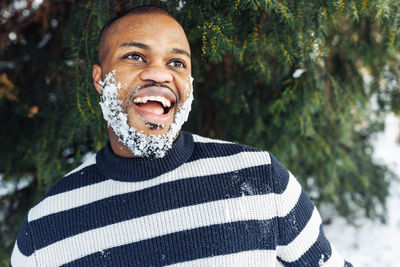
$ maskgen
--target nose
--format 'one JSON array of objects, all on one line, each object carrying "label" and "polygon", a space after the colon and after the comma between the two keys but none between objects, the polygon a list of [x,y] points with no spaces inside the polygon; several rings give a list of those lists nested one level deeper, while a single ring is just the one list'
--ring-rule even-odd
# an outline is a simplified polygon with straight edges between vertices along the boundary
[{"label": "nose", "polygon": [[149,66],[140,73],[140,78],[145,81],[150,81],[160,83],[165,83],[170,82],[174,79],[173,78],[172,74],[163,66],[155,65],[151,65],[153,66]]}]

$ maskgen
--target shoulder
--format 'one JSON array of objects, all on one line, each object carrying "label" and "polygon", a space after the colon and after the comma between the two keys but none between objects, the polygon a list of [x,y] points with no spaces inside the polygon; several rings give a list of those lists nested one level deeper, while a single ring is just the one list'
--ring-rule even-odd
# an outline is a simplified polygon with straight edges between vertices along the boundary
[{"label": "shoulder", "polygon": [[192,134],[192,135],[194,142],[199,143],[212,143],[229,144],[234,144],[233,142],[225,141],[217,139],[214,139],[206,137],[201,136],[196,134]]},{"label": "shoulder", "polygon": [[299,200],[301,200],[302,188],[295,177],[272,153],[245,145],[193,135],[195,146],[195,154],[199,163],[204,162],[205,168],[218,170],[218,174],[223,175],[233,183],[238,185],[239,190],[243,195],[265,194],[270,200],[276,204],[277,215],[284,217],[294,208]]},{"label": "shoulder", "polygon": [[[281,194],[291,188],[292,180],[296,180],[292,174],[279,162],[273,154],[266,150],[259,149],[246,145],[193,135],[195,149],[191,160],[199,164],[204,163],[207,168],[218,169],[220,173],[225,173],[229,176],[237,176],[239,171],[240,176],[249,183],[264,187],[262,191]],[[263,190],[269,188],[267,191]]]},{"label": "shoulder", "polygon": [[92,183],[97,182],[96,179],[99,175],[97,171],[96,164],[96,153],[92,153],[85,158],[81,165],[80,165],[71,171],[67,173],[64,177],[57,181],[53,187],[46,193],[45,197],[47,197],[71,190],[77,189],[77,188],[89,185]]},{"label": "shoulder", "polygon": [[100,174],[96,167],[96,154],[94,153],[85,159],[83,163],[68,173],[54,184],[49,190],[34,207],[32,207],[28,213],[28,222],[36,220],[47,215],[52,214],[55,210],[59,211],[66,205],[65,201],[72,196],[81,188],[86,187],[99,182],[99,181],[105,179]]},{"label": "shoulder", "polygon": [[233,160],[239,163],[242,161],[246,162],[251,161],[255,164],[259,163],[262,164],[270,164],[271,161],[269,152],[262,150],[246,145],[233,142],[199,136],[200,135],[193,134],[194,146],[194,151],[193,156],[191,160],[194,160],[204,158],[223,158],[226,160]]},{"label": "shoulder", "polygon": [[58,181],[42,198],[35,206],[31,208],[25,218],[16,241],[12,255],[11,262],[13,266],[37,266],[35,252],[37,250],[38,240],[42,238],[43,240],[43,234],[46,228],[41,222],[46,221],[47,216],[55,213],[69,209],[74,200],[70,196],[74,194],[73,192],[84,186],[88,186],[92,182],[91,177],[96,176],[95,166],[96,162],[96,156],[94,153],[85,159],[85,160],[81,165],[70,172]]},{"label": "shoulder", "polygon": [[[292,188],[293,184],[297,183],[297,180],[285,166],[269,151],[255,148],[247,145],[226,141],[204,137],[193,134],[193,139],[195,143],[194,159],[205,158],[212,158],[209,163],[220,164],[229,164],[235,166],[236,169],[244,169],[258,167],[264,167],[262,173],[272,187],[274,192],[280,194]],[[296,189],[299,187],[296,184]]]},{"label": "shoulder", "polygon": [[77,167],[65,175],[64,177],[67,177],[87,167],[92,166],[96,164],[96,153],[91,153],[83,160],[82,164]]}]

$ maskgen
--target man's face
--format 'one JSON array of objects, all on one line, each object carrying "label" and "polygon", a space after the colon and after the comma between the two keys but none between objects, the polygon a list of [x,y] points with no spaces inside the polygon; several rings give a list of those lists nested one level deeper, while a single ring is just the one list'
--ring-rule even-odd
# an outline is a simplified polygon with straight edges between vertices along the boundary
[{"label": "man's face", "polygon": [[108,31],[102,50],[104,51],[101,64],[93,66],[93,78],[96,89],[102,96],[101,106],[105,119],[118,137],[120,142],[130,149],[132,153],[138,156],[153,156],[162,157],[171,146],[173,141],[187,117],[193,97],[192,88],[190,49],[185,33],[179,24],[173,19],[166,15],[158,14],[129,15],[115,22]]},{"label": "man's face", "polygon": [[[102,80],[109,73],[115,70],[115,81],[120,84],[119,98],[122,102],[122,109],[128,116],[128,124],[147,135],[162,135],[166,133],[173,122],[175,113],[189,96],[191,90],[190,81],[191,69],[190,48],[183,30],[175,20],[163,14],[143,14],[124,17],[114,24],[107,35],[105,46],[105,55],[101,66],[94,66],[100,71]],[[96,89],[101,93],[101,89],[95,82]]]}]

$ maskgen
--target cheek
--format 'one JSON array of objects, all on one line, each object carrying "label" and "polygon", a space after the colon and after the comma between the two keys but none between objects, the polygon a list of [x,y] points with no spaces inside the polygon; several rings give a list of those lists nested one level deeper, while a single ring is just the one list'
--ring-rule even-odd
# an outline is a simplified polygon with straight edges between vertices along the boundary
[{"label": "cheek", "polygon": [[120,67],[116,68],[116,80],[121,83],[122,90],[129,90],[134,84],[137,80],[139,75],[139,71],[129,68],[125,66],[118,66]]},{"label": "cheek", "polygon": [[136,115],[133,109],[131,108],[132,109],[128,109],[127,112],[128,122],[129,126],[133,126],[137,124],[137,117],[134,115]]},{"label": "cheek", "polygon": [[179,89],[179,93],[182,100],[182,103],[187,100],[190,95],[192,88],[191,83],[190,76],[185,77],[187,78],[183,78],[178,81],[177,80],[177,85]]},{"label": "cheek", "polygon": [[[135,91],[131,89],[135,86],[133,86],[133,80],[131,76],[127,75],[125,75],[120,71],[118,76],[117,74],[116,80],[121,86],[121,88],[118,93],[119,93],[119,98],[122,102],[122,108],[124,113],[127,113],[129,107],[132,103],[131,102],[131,97],[134,92]],[[118,70],[117,73],[118,74]]]},{"label": "cheek", "polygon": [[128,110],[132,103],[131,104],[131,99],[128,87],[122,86],[119,92],[119,98],[122,102],[122,110],[124,113],[128,113]]}]

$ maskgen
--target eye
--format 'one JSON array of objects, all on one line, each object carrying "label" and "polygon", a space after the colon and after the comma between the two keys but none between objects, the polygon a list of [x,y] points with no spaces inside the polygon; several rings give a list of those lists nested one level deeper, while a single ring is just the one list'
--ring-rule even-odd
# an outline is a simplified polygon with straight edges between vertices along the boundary
[{"label": "eye", "polygon": [[183,61],[175,59],[175,60],[170,61],[167,65],[172,67],[179,68],[184,68],[186,67]]},{"label": "eye", "polygon": [[143,61],[144,63],[144,59],[142,55],[137,53],[133,53],[129,54],[123,57],[125,60],[125,58],[128,59],[136,61]]}]

